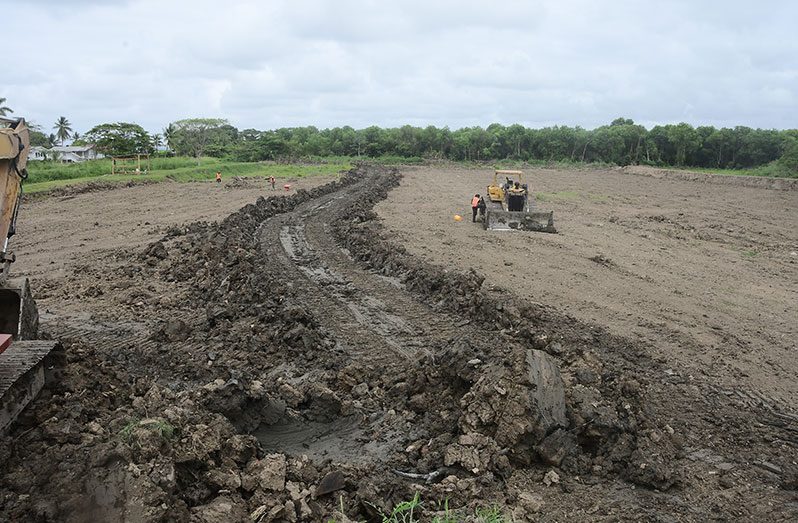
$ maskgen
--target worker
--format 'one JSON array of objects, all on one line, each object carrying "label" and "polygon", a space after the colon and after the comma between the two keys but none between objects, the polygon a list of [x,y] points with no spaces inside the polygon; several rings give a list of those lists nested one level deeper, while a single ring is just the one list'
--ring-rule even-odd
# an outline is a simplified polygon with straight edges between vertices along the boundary
[{"label": "worker", "polygon": [[275,188],[276,181],[274,176],[270,176],[269,178],[269,182],[271,186],[272,191],[273,191],[277,190]]},{"label": "worker", "polygon": [[486,204],[484,198],[480,197],[478,204],[478,214],[481,218],[484,223],[485,220],[486,208]]},{"label": "worker", "polygon": [[471,203],[472,209],[472,222],[476,222],[476,218],[478,210],[480,196],[479,194],[475,194],[473,198]]},{"label": "worker", "polygon": [[217,171],[215,177],[217,183],[221,183],[222,179],[221,172],[219,171]]}]

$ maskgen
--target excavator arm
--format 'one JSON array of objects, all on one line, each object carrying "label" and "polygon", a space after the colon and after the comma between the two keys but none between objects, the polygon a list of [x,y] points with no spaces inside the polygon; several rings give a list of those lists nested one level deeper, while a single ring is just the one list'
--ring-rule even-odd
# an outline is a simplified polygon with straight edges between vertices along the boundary
[{"label": "excavator arm", "polygon": [[22,183],[27,176],[27,160],[30,147],[29,132],[24,119],[11,120],[5,119],[0,119],[0,239],[2,243],[2,251],[0,251],[0,285],[8,278],[8,272],[14,260],[13,254],[8,251],[8,239],[15,234],[16,220],[21,199]]}]

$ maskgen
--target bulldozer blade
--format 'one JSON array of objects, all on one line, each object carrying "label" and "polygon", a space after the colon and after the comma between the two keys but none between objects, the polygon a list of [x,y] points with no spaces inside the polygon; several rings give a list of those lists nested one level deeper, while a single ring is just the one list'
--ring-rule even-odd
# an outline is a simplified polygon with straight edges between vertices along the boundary
[{"label": "bulldozer blade", "polygon": [[491,230],[522,230],[539,232],[556,233],[556,229],[554,226],[553,211],[509,211],[494,209],[487,211],[485,222],[485,228]]}]

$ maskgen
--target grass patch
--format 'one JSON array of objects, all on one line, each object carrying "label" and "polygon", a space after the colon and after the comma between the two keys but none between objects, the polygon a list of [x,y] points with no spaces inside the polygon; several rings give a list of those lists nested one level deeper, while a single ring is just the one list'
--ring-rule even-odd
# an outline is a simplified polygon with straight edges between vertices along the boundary
[{"label": "grass patch", "polygon": [[[468,513],[464,510],[451,510],[447,501],[437,503],[436,515],[431,519],[423,519],[432,523],[508,523],[512,521],[496,506],[478,508],[472,513]],[[421,523],[420,516],[424,505],[417,491],[412,500],[399,503],[387,514],[374,504],[369,503],[377,512],[382,523]],[[345,515],[345,508],[343,504],[343,497],[340,497],[340,516]],[[330,519],[326,523],[337,523],[337,519]],[[343,517],[344,521],[350,518]]]},{"label": "grass patch", "polygon": [[595,202],[605,202],[609,201],[609,195],[591,193],[587,195],[588,199]]},{"label": "grass patch", "polygon": [[759,255],[760,254],[758,251],[754,250],[746,250],[742,252],[742,255],[747,258],[753,258]]},{"label": "grass patch", "polygon": [[313,175],[333,175],[351,168],[351,164],[343,160],[331,163],[307,164],[292,164],[228,162],[213,158],[204,159],[198,167],[195,158],[162,158],[152,160],[152,170],[146,174],[134,175],[110,175],[110,160],[97,160],[76,164],[61,164],[42,162],[32,162],[29,177],[25,184],[25,193],[35,193],[75,184],[95,182],[123,183],[147,180],[157,182],[168,180],[180,182],[201,181],[214,181],[215,171],[221,171],[224,180],[234,176],[245,177],[254,177],[297,178]]},{"label": "grass patch", "polygon": [[127,443],[131,442],[133,438],[133,432],[138,425],[139,421],[138,419],[133,419],[125,425],[125,426],[119,433],[120,439]]},{"label": "grass patch", "polygon": [[136,436],[136,430],[140,428],[157,433],[160,438],[164,440],[171,440],[175,435],[176,430],[174,426],[163,420],[159,419],[147,419],[143,420],[133,419],[125,425],[125,426],[119,433],[120,439],[129,444],[134,443]]}]

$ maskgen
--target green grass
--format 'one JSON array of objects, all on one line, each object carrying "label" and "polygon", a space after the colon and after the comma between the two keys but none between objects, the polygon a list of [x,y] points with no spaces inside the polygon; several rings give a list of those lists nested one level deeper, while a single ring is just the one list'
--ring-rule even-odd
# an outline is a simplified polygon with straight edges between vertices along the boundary
[{"label": "green grass", "polygon": [[175,427],[167,422],[160,419],[148,419],[144,420],[132,419],[119,433],[120,438],[125,442],[130,444],[134,442],[135,432],[136,428],[143,428],[149,431],[158,433],[161,438],[165,440],[169,440],[173,438],[175,434]]},{"label": "green grass", "polygon": [[350,164],[343,160],[332,163],[306,164],[290,164],[227,162],[213,158],[204,158],[198,167],[196,160],[191,158],[161,158],[152,160],[152,170],[146,174],[134,175],[110,175],[111,167],[110,160],[98,160],[75,164],[61,164],[45,162],[30,162],[29,167],[29,176],[24,188],[26,193],[35,193],[75,184],[94,182],[123,183],[147,180],[157,182],[168,180],[179,182],[202,181],[214,181],[215,171],[221,171],[224,180],[234,176],[245,177],[255,177],[296,178],[312,175],[333,175],[350,168]]},{"label": "green grass", "polygon": [[[508,523],[512,521],[496,506],[477,508],[471,517],[462,510],[457,511],[450,509],[448,500],[445,501],[437,503],[437,514],[430,520],[424,519],[433,523],[458,523],[462,522],[483,523]],[[420,495],[417,491],[412,500],[400,502],[388,513],[384,512],[374,504],[369,503],[378,513],[382,523],[421,523],[420,514],[425,503],[420,499]],[[340,516],[346,513],[342,496],[340,502]],[[337,519],[330,519],[326,523],[337,523]]]}]

